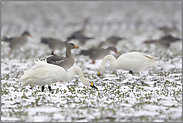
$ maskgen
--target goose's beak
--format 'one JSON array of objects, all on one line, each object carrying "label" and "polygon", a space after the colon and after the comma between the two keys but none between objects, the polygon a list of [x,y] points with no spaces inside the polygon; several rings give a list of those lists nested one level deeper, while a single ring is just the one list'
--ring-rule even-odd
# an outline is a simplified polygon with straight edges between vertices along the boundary
[{"label": "goose's beak", "polygon": [[74,48],[78,48],[79,50],[79,47],[78,46],[74,46]]},{"label": "goose's beak", "polygon": [[31,37],[32,37],[30,34],[28,35]]},{"label": "goose's beak", "polygon": [[101,74],[98,70],[98,74],[96,75],[100,76]]},{"label": "goose's beak", "polygon": [[119,54],[118,50],[117,52],[116,50],[116,54]]},{"label": "goose's beak", "polygon": [[91,87],[98,90],[98,88],[92,83],[94,82],[90,82],[90,87]]}]

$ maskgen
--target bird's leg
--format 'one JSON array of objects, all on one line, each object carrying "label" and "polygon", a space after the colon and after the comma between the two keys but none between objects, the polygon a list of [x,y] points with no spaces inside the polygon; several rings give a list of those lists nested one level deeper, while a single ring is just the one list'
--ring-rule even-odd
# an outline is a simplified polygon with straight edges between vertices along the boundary
[{"label": "bird's leg", "polygon": [[48,86],[49,91],[51,91],[51,86]]},{"label": "bird's leg", "polygon": [[18,48],[19,52],[23,52],[23,51],[20,47],[19,50]]},{"label": "bird's leg", "polygon": [[31,86],[30,89],[33,89],[33,86]]},{"label": "bird's leg", "polygon": [[131,70],[128,72],[133,75],[133,71]]},{"label": "bird's leg", "polygon": [[12,52],[12,48],[9,53],[10,55]]},{"label": "bird's leg", "polygon": [[[49,92],[50,91],[52,90],[50,85],[48,85]],[[51,93],[53,94],[53,90]]]},{"label": "bird's leg", "polygon": [[94,61],[93,59],[92,64],[95,64],[95,60]]},{"label": "bird's leg", "polygon": [[42,86],[42,93],[44,90],[44,86]]}]

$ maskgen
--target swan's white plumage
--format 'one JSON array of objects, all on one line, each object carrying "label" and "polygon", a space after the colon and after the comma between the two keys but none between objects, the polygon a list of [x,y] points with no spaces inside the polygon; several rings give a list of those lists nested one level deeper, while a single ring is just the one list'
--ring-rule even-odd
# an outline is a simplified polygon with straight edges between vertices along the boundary
[{"label": "swan's white plumage", "polygon": [[131,53],[127,53],[122,55],[116,59],[115,58],[114,56],[110,55],[105,56],[103,59],[102,63],[99,67],[98,70],[102,73],[104,72],[105,68],[105,64],[109,59],[110,65],[110,66],[113,70],[120,69],[127,70],[131,70],[137,72],[143,71],[145,69],[151,66],[154,66],[158,64],[155,60],[157,58],[150,56],[146,55],[139,52],[129,52]]},{"label": "swan's white plumage", "polygon": [[24,75],[21,76],[20,80],[23,82],[22,87],[23,87],[29,84],[35,84],[43,86],[47,84],[50,85],[52,83],[62,81],[68,81],[72,79],[76,73],[78,74],[83,84],[87,86],[90,86],[90,80],[84,77],[83,74],[82,69],[77,66],[72,66],[68,72],[63,68],[59,66],[47,63],[46,61],[33,61],[35,62],[35,66],[34,66],[28,70],[24,71]]},{"label": "swan's white plumage", "polygon": [[35,62],[35,66],[32,67],[32,68],[25,71],[23,76],[19,79],[23,82],[23,85],[21,86],[26,86],[28,84],[37,84],[43,86],[47,84],[51,84],[51,83],[60,81],[61,75],[67,74],[66,73],[66,71],[61,67],[54,65],[46,63],[48,62],[42,61],[33,61]]}]

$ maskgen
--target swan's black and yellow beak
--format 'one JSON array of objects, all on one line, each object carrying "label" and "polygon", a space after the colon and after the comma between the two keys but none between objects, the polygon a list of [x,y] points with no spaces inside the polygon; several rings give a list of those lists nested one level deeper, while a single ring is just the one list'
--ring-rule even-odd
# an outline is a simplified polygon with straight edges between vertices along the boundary
[{"label": "swan's black and yellow beak", "polygon": [[102,74],[98,71],[97,75],[100,76]]},{"label": "swan's black and yellow beak", "polygon": [[94,82],[90,82],[90,87],[94,88],[98,90],[98,88],[92,83]]}]

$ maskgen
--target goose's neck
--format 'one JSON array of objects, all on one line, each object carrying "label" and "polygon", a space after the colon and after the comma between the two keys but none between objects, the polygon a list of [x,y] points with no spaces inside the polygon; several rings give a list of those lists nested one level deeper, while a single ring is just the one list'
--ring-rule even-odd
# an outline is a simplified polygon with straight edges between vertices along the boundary
[{"label": "goose's neck", "polygon": [[116,59],[113,55],[108,55],[104,57],[101,65],[104,66],[105,66],[105,64],[109,59],[109,61],[111,68],[114,68],[115,67]]},{"label": "goose's neck", "polygon": [[82,28],[82,32],[84,33],[87,22],[88,21],[84,21]]},{"label": "goose's neck", "polygon": [[25,41],[25,43],[28,39],[28,36],[26,35],[22,35],[22,39],[26,40]]},{"label": "goose's neck", "polygon": [[68,46],[66,49],[66,55],[67,59],[68,57],[72,57],[71,50]]}]

